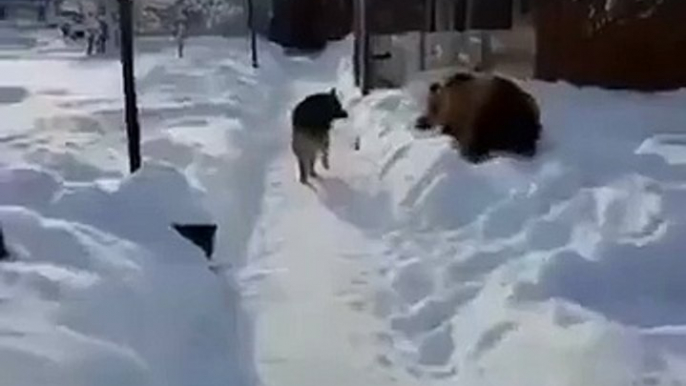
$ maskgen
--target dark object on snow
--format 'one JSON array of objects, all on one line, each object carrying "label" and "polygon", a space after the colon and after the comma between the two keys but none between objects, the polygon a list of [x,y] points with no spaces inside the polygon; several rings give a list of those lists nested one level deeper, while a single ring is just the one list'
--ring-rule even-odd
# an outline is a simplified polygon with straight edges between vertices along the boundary
[{"label": "dark object on snow", "polygon": [[214,239],[218,225],[210,224],[172,224],[172,227],[181,235],[203,250],[208,260],[210,260],[214,251]]},{"label": "dark object on snow", "polygon": [[457,73],[443,84],[434,83],[430,86],[426,110],[423,116],[419,117],[416,123],[416,128],[423,129],[439,126],[444,134],[451,135],[459,144],[462,156],[473,164],[486,160],[494,152],[505,152],[531,158],[536,154],[538,141],[542,130],[539,109],[534,98],[512,81],[503,77],[468,73]]},{"label": "dark object on snow", "polygon": [[1,227],[0,230],[0,261],[8,259],[10,255],[7,249],[4,241],[4,237],[3,232]]},{"label": "dark object on snow", "polygon": [[329,93],[320,93],[310,95],[297,104],[292,115],[292,149],[298,161],[299,177],[300,183],[308,184],[308,177],[316,178],[317,174],[314,167],[318,155],[322,154],[322,163],[325,169],[329,169],[329,133],[334,119],[348,118],[348,113],[344,110],[336,94],[336,89],[332,88]]},{"label": "dark object on snow", "polygon": [[351,0],[332,0],[328,1],[316,0],[274,0],[273,15],[269,29],[269,39],[284,47],[299,50],[304,52],[319,51],[324,49],[328,41],[341,39],[352,31],[353,6]]}]

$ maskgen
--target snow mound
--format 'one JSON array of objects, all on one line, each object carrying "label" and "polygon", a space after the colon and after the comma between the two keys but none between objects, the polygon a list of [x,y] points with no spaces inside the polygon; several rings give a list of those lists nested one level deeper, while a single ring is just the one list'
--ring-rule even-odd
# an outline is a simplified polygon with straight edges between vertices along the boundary
[{"label": "snow mound", "polygon": [[[283,92],[283,55],[273,54],[269,43],[261,44],[261,72],[251,68],[243,40],[206,37],[192,39],[186,59],[176,59],[175,46],[166,38],[138,38],[136,72],[144,165],[134,176],[128,176],[119,61],[108,58],[83,58],[83,48],[77,43],[66,44],[54,33],[44,31],[0,33],[0,70],[5,76],[0,87],[0,108],[6,117],[0,132],[0,222],[12,259],[0,264],[0,374],[10,374],[17,385],[53,384],[60,385],[126,384],[137,385],[253,385],[252,338],[243,308],[236,272],[243,266],[248,242],[258,217],[264,189],[264,172],[283,138],[273,134],[287,95]],[[218,224],[212,272],[200,249],[171,229],[173,224]]]},{"label": "snow mound", "polygon": [[375,160],[379,189],[386,197],[393,224],[385,236],[388,249],[380,264],[387,280],[375,307],[389,324],[388,358],[421,378],[454,377],[466,385],[508,384],[513,385],[613,385],[686,383],[684,346],[652,337],[652,329],[685,325],[686,289],[680,277],[686,250],[683,207],[686,199],[686,177],[679,157],[686,155],[683,130],[686,126],[686,113],[679,106],[686,102],[686,92],[653,95],[574,88],[568,85],[527,82],[522,85],[534,94],[541,104],[544,132],[540,154],[531,162],[502,157],[475,166],[464,161],[445,137],[413,130],[412,124],[421,111],[422,85],[412,84],[404,91],[378,91],[357,102],[352,109],[354,127],[362,128],[360,157]]},{"label": "snow mound", "polygon": [[233,298],[223,279],[210,271],[200,250],[169,227],[172,222],[190,223],[207,222],[211,217],[200,207],[201,193],[192,188],[182,174],[169,166],[147,163],[137,174],[121,181],[98,180],[90,183],[65,183],[58,177],[37,167],[4,168],[0,170],[0,221],[13,260],[0,264],[0,372],[15,385],[57,384],[82,385],[187,385],[203,378],[203,384],[215,385],[240,382],[239,354],[229,332],[237,328]]}]

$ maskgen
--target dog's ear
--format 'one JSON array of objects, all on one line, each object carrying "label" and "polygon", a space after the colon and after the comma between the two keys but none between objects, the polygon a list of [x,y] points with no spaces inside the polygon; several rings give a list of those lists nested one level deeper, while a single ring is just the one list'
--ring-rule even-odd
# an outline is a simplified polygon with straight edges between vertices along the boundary
[{"label": "dog's ear", "polygon": [[336,88],[334,87],[330,89],[330,93],[332,96],[336,96]]}]

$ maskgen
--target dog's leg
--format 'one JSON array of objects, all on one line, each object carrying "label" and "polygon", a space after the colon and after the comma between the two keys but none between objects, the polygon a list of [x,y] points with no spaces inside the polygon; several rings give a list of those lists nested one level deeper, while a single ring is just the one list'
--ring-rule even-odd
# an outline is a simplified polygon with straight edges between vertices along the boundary
[{"label": "dog's leg", "polygon": [[306,162],[302,157],[298,156],[297,159],[298,163],[299,177],[299,181],[303,184],[307,184],[308,174]]},{"label": "dog's leg", "polygon": [[327,134],[323,142],[322,147],[322,164],[325,169],[328,170],[330,169],[329,157],[329,153],[330,143],[329,135]]},{"label": "dog's leg", "polygon": [[317,156],[313,155],[308,159],[309,176],[314,177],[312,178],[317,178],[319,177],[318,174],[315,169],[316,157]]},{"label": "dog's leg", "polygon": [[306,169],[307,175],[314,178],[318,177],[318,176],[315,170],[315,165],[317,157],[317,143],[312,139],[308,137],[305,143],[305,147],[303,150],[303,160]]}]

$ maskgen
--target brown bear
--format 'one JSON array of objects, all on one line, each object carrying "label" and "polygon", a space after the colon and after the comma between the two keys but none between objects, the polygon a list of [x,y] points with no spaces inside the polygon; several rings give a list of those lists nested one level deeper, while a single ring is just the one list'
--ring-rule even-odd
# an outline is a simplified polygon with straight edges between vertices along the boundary
[{"label": "brown bear", "polygon": [[478,163],[487,159],[495,152],[503,152],[531,158],[536,154],[538,141],[541,134],[540,111],[534,98],[513,82],[501,76],[460,72],[447,79],[443,84],[434,83],[430,85],[425,114],[416,121],[416,127],[420,129],[428,129],[439,125],[443,133],[452,136],[459,145],[462,156],[472,163]]}]

